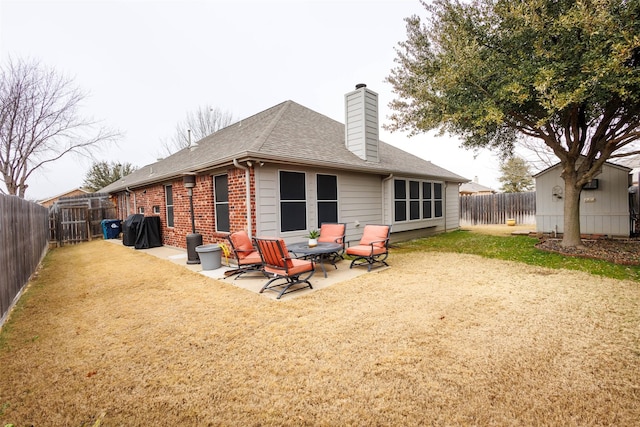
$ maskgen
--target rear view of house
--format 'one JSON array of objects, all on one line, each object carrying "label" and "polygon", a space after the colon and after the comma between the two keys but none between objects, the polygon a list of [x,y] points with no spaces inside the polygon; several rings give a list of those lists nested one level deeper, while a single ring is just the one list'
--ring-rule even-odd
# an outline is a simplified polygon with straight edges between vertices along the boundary
[{"label": "rear view of house", "polygon": [[342,222],[347,224],[346,240],[359,240],[364,224],[392,224],[392,240],[407,239],[459,228],[458,186],[467,179],[379,140],[378,94],[363,85],[345,95],[345,125],[291,101],[286,101],[218,131],[165,159],[142,168],[103,189],[116,199],[121,220],[134,212],[160,216],[164,244],[185,247],[185,236],[192,231],[188,191],[183,184],[186,176],[191,183],[195,179],[192,195],[195,228],[206,244],[220,242],[231,232],[244,229],[252,236],[274,236],[293,241],[303,239],[309,229],[319,228],[322,222]]}]

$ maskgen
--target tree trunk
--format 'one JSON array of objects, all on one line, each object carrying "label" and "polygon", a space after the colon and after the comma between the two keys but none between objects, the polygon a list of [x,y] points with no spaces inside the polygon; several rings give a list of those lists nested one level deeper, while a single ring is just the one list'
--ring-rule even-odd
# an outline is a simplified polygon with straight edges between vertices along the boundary
[{"label": "tree trunk", "polygon": [[582,246],[580,227],[580,199],[581,189],[576,189],[575,181],[565,176],[564,219],[564,227],[563,238],[561,244],[564,247],[578,247]]}]

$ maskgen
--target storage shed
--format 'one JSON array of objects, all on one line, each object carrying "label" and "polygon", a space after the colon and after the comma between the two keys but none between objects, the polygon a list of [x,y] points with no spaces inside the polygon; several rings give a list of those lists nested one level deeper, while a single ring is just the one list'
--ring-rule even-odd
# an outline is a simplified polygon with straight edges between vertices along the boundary
[{"label": "storage shed", "polygon": [[[580,198],[580,229],[582,234],[593,235],[620,236],[629,237],[632,230],[632,222],[630,208],[629,188],[631,184],[631,169],[611,163],[605,163],[600,174],[583,188]],[[564,181],[560,176],[562,169],[559,163],[533,176],[536,182],[536,217],[537,231],[544,233],[562,233],[564,225]]]}]

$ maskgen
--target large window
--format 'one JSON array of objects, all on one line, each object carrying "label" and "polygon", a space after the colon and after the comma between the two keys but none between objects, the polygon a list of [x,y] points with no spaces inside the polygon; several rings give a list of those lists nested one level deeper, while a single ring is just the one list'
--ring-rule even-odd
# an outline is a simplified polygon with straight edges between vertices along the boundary
[{"label": "large window", "polygon": [[306,186],[304,173],[296,172],[281,171],[279,175],[280,215],[280,227],[282,232],[302,230],[306,230],[307,219],[306,218]]},{"label": "large window", "polygon": [[333,223],[338,222],[337,177],[334,175],[327,175],[317,174],[317,181],[318,217],[318,229],[324,221]]},{"label": "large window", "polygon": [[172,185],[165,186],[165,191],[166,213],[167,227],[174,227],[174,211],[173,198]]},{"label": "large window", "polygon": [[400,180],[396,179],[394,182],[394,210],[395,214],[394,217],[396,222],[401,221],[405,221],[407,218],[407,203],[406,199],[407,197],[406,184],[406,180]]},{"label": "large window", "polygon": [[443,216],[442,183],[424,181],[412,180],[394,179],[394,218],[395,222],[424,219],[439,218]]},{"label": "large window", "polygon": [[415,220],[420,219],[420,182],[416,181],[409,181],[409,200],[410,198],[409,207],[409,220]]},{"label": "large window", "polygon": [[433,201],[434,203],[434,217],[443,217],[443,211],[442,188],[442,183],[433,183],[434,193]]},{"label": "large window", "polygon": [[229,232],[230,230],[229,208],[228,187],[228,175],[219,175],[214,177],[214,192],[215,218],[216,230],[220,232]]}]

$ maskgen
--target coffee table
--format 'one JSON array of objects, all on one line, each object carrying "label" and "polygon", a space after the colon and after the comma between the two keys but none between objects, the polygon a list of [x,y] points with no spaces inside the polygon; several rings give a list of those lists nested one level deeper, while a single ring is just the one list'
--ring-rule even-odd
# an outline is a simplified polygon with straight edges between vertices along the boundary
[{"label": "coffee table", "polygon": [[[293,243],[287,246],[288,250],[297,256],[302,255],[311,259],[321,266],[325,279],[328,275],[324,266],[324,262],[331,253],[338,252],[342,249],[342,245],[338,243],[320,242],[315,247],[309,247],[308,242],[303,242],[299,243]],[[337,268],[334,263],[334,267]]]}]

